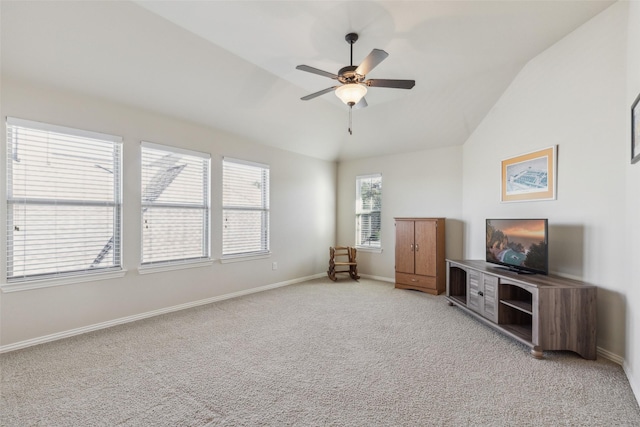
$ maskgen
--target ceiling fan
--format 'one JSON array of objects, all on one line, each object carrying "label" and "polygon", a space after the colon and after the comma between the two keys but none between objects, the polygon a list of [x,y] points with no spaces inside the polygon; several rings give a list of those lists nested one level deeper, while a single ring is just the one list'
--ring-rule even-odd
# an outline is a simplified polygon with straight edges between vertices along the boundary
[{"label": "ceiling fan", "polygon": [[343,67],[336,74],[305,65],[298,65],[296,69],[316,74],[334,79],[342,84],[333,86],[306,96],[302,97],[301,100],[309,100],[333,91],[335,91],[337,97],[350,107],[349,122],[349,133],[352,134],[351,125],[351,112],[352,108],[360,109],[368,105],[365,97],[368,87],[381,87],[403,89],[409,89],[413,88],[415,84],[415,80],[370,79],[365,80],[367,74],[389,56],[384,50],[374,49],[370,53],[359,66],[353,66],[353,45],[358,39],[358,34],[354,33],[350,33],[345,36],[345,39],[350,46],[350,61],[351,65]]}]

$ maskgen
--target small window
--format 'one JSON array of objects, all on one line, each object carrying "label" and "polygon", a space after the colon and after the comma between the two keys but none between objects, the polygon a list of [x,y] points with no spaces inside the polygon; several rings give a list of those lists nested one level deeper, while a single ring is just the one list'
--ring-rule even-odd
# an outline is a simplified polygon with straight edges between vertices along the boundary
[{"label": "small window", "polygon": [[210,154],[202,153],[146,142],[141,145],[142,243],[141,262],[143,266],[191,262],[209,259],[210,255],[210,190]]},{"label": "small window", "polygon": [[223,257],[244,256],[267,254],[269,250],[269,166],[235,159],[224,158],[223,166]]},{"label": "small window", "polygon": [[380,174],[372,174],[374,175],[358,176],[356,178],[356,246],[362,248],[381,248],[380,232],[381,228],[382,175]]},{"label": "small window", "polygon": [[85,275],[108,270],[121,270],[121,138],[109,135],[7,117],[7,281],[22,282],[72,275]]}]

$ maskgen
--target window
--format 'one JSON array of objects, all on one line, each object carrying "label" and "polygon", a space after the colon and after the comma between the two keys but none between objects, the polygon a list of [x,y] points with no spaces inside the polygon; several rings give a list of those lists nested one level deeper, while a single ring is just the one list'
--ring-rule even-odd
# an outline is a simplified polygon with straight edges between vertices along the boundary
[{"label": "window", "polygon": [[375,175],[356,176],[356,246],[362,248],[381,248],[380,235],[381,221],[382,181],[382,174],[373,174]]},{"label": "window", "polygon": [[209,259],[210,255],[209,231],[210,217],[210,155],[146,142],[142,142],[141,150],[142,240],[141,262],[144,267],[156,264],[183,263]]},{"label": "window", "polygon": [[7,117],[7,281],[16,282],[72,275],[79,275],[108,270],[121,270],[121,138],[102,134]]},{"label": "window", "polygon": [[235,159],[225,158],[223,162],[223,256],[254,255],[265,254],[269,252],[269,166]]}]

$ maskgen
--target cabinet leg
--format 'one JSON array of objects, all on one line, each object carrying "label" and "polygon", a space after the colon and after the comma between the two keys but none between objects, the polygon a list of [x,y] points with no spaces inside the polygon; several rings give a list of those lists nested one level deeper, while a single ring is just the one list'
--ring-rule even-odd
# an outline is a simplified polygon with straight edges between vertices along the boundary
[{"label": "cabinet leg", "polygon": [[448,305],[450,306],[454,306],[455,304],[450,301],[448,301]]},{"label": "cabinet leg", "polygon": [[541,348],[536,346],[531,349],[531,356],[537,359],[544,359],[544,357],[543,352]]}]

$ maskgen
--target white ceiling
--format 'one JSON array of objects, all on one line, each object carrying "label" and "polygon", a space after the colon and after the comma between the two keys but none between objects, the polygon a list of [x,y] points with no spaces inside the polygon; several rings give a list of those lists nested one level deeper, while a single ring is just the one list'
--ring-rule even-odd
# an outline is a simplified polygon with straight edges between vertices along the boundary
[{"label": "white ceiling", "polygon": [[[463,144],[526,62],[613,3],[608,1],[172,1],[17,2],[2,0],[1,5],[1,73],[121,102],[232,132],[257,142],[327,160],[343,160]],[[369,74],[368,78],[415,79],[417,84],[412,90],[370,88],[366,97],[370,107],[353,112],[353,136],[347,134],[348,108],[331,93],[306,102],[298,98],[334,85],[334,80],[296,70],[296,65],[304,64],[334,73],[349,63],[349,46],[343,36],[354,31],[361,37],[354,46],[354,64],[358,64],[374,48],[384,49],[391,55]]]}]

